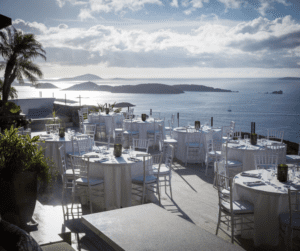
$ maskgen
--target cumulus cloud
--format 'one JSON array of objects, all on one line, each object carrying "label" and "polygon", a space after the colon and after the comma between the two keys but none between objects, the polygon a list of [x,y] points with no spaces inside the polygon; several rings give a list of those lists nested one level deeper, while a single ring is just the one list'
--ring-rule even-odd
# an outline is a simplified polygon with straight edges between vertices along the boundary
[{"label": "cumulus cloud", "polygon": [[[147,31],[140,29],[119,28],[105,25],[96,25],[89,28],[70,28],[63,24],[56,27],[46,27],[33,23],[26,23],[26,27],[43,27],[43,32],[37,33],[37,39],[47,51],[47,62],[65,65],[94,65],[102,63],[108,66],[121,67],[157,67],[161,68],[194,66],[205,67],[229,67],[300,68],[300,25],[289,16],[285,17],[272,20],[261,17],[251,21],[232,24],[227,24],[223,21],[200,21],[198,27],[187,32],[182,33],[166,28]],[[24,21],[18,23],[24,26]]]},{"label": "cumulus cloud", "polygon": [[179,8],[178,7],[178,0],[172,0],[172,2],[170,4],[171,6]]},{"label": "cumulus cloud", "polygon": [[[147,4],[163,5],[161,1],[162,0],[137,0],[139,1],[131,0],[89,0],[86,2],[79,1],[75,0],[56,0],[57,4],[61,7],[62,7],[68,2],[73,5],[83,5],[86,7],[83,9],[81,9],[79,16],[80,19],[83,20],[87,19],[94,18],[93,13],[99,13],[103,12],[107,13],[111,12],[120,13],[124,13],[129,10],[132,11],[136,11],[140,10]],[[176,5],[177,1],[178,0],[172,0],[174,1],[170,4]]]},{"label": "cumulus cloud", "polygon": [[226,10],[231,8],[236,9],[240,8],[240,7],[242,3],[240,0],[218,0],[219,2],[224,4],[226,9]]},{"label": "cumulus cloud", "polygon": [[15,28],[20,29],[26,33],[42,34],[43,33],[47,30],[47,28],[44,24],[35,22],[29,23],[31,22],[25,22],[24,20],[18,19],[12,22],[12,23]]},{"label": "cumulus cloud", "polygon": [[291,5],[285,1],[287,0],[260,0],[260,4],[261,4],[259,8],[258,7],[258,12],[263,16],[267,15],[266,14],[266,11],[273,8],[273,4],[276,3],[282,4],[286,6]]}]

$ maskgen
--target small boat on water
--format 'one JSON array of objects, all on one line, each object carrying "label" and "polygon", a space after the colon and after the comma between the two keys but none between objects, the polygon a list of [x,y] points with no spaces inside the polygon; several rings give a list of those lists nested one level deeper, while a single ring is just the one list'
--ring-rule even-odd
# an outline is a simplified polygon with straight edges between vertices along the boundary
[{"label": "small boat on water", "polygon": [[229,109],[228,108],[228,112],[231,112],[233,110]]}]

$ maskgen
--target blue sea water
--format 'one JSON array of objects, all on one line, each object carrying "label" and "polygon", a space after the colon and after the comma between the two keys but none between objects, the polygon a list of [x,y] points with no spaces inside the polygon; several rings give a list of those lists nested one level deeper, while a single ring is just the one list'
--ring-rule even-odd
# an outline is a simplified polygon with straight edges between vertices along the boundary
[{"label": "blue sea water", "polygon": [[[208,122],[212,116],[214,121],[214,126],[219,126],[228,125],[232,120],[236,122],[236,127],[244,131],[250,132],[251,121],[256,123],[256,133],[263,135],[267,135],[267,129],[271,129],[284,130],[284,139],[299,143],[300,137],[300,81],[290,80],[279,80],[274,78],[212,79],[175,79],[105,79],[98,81],[92,81],[100,85],[132,85],[144,83],[158,83],[170,85],[185,84],[192,84],[203,85],[218,88],[227,89],[238,92],[227,93],[207,92],[186,92],[182,94],[127,94],[92,91],[67,91],[61,90],[76,84],[81,83],[85,81],[62,82],[54,81],[53,84],[59,87],[59,89],[38,89],[23,86],[17,87],[19,98],[39,97],[39,92],[42,91],[42,97],[48,97],[65,98],[65,94],[68,99],[79,101],[79,95],[82,97],[81,104],[93,105],[118,102],[129,102],[135,105],[134,109],[136,114],[147,113],[148,115],[151,108],[153,112],[160,112],[162,117],[166,117],[166,121],[170,119],[172,113],[179,114],[179,126],[193,124],[195,120],[200,120],[202,124]],[[278,91],[283,90],[283,95],[267,94],[263,94],[266,92]],[[228,113],[228,109],[233,110]]]}]

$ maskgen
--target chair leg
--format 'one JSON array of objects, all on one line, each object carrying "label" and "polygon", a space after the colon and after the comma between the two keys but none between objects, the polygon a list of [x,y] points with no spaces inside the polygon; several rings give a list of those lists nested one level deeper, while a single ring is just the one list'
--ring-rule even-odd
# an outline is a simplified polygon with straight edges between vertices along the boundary
[{"label": "chair leg", "polygon": [[157,180],[157,191],[159,199],[159,204],[161,207],[161,200],[160,195],[159,184],[159,180]]},{"label": "chair leg", "polygon": [[167,188],[166,190],[167,185],[167,181],[166,176],[165,174],[164,178],[165,192],[167,195]]},{"label": "chair leg", "polygon": [[170,190],[171,198],[173,201],[172,192],[171,179],[171,175],[169,175],[169,182]]},{"label": "chair leg", "polygon": [[231,242],[234,243],[234,217],[231,217]]},{"label": "chair leg", "polygon": [[143,184],[142,196],[141,203],[142,205],[144,201],[145,189],[145,184]]},{"label": "chair leg", "polygon": [[219,208],[218,222],[217,224],[216,235],[218,234],[218,230],[220,225],[221,215],[221,211]]},{"label": "chair leg", "polygon": [[65,218],[65,212],[64,203],[64,199],[65,185],[63,180],[63,182],[62,197],[62,205],[64,220]]}]

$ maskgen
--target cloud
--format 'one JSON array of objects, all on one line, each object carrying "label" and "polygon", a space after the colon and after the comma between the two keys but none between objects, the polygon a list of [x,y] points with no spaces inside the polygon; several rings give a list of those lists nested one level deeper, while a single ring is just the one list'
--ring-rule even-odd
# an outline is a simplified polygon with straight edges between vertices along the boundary
[{"label": "cloud", "polygon": [[236,9],[240,8],[240,7],[242,3],[240,0],[218,0],[218,2],[223,3],[225,5],[226,11],[231,8]]},{"label": "cloud", "polygon": [[43,33],[47,30],[47,28],[44,24],[35,22],[29,23],[31,22],[25,22],[24,20],[18,19],[12,22],[12,23],[15,28],[20,29],[26,33],[42,34]]},{"label": "cloud", "polygon": [[[85,8],[80,10],[79,18],[82,20],[93,18],[94,18],[93,13],[100,13],[102,12],[107,13],[111,12],[120,13],[124,13],[129,10],[132,11],[136,11],[140,10],[147,4],[163,5],[163,3],[159,0],[103,0],[89,0],[86,2],[79,1],[75,0],[56,0],[57,4],[61,7],[62,7],[68,2],[73,5],[85,5]],[[170,4],[173,5],[178,5],[177,0],[172,0],[174,1]]]},{"label": "cloud", "polygon": [[189,67],[193,66],[217,68],[236,67],[289,68],[300,68],[300,24],[289,16],[285,17],[272,20],[261,17],[248,22],[230,23],[225,20],[207,20],[199,21],[197,28],[180,32],[175,29],[161,28],[146,30],[140,28],[125,28],[106,25],[95,25],[89,28],[70,28],[63,24],[56,27],[48,27],[35,23],[17,22],[21,25],[28,27],[43,27],[37,30],[37,40],[41,42],[47,53],[47,62],[64,65],[96,65],[101,63],[111,67],[132,67],[139,68],[146,67],[150,68]]},{"label": "cloud", "polygon": [[86,5],[87,3],[88,2],[73,0],[56,0],[56,1],[60,8],[61,8],[68,2],[73,5]]},{"label": "cloud", "polygon": [[80,12],[79,16],[78,16],[82,21],[88,19],[95,19],[95,17],[93,17],[90,10],[88,9],[81,9]]},{"label": "cloud", "polygon": [[258,12],[263,16],[267,15],[266,14],[266,11],[269,9],[275,8],[273,6],[274,3],[277,3],[282,4],[286,6],[290,5],[290,3],[287,3],[286,0],[260,0],[260,4],[261,4],[259,8],[258,7]]},{"label": "cloud", "polygon": [[177,7],[178,9],[178,0],[171,0],[173,1],[169,4],[173,7]]}]

